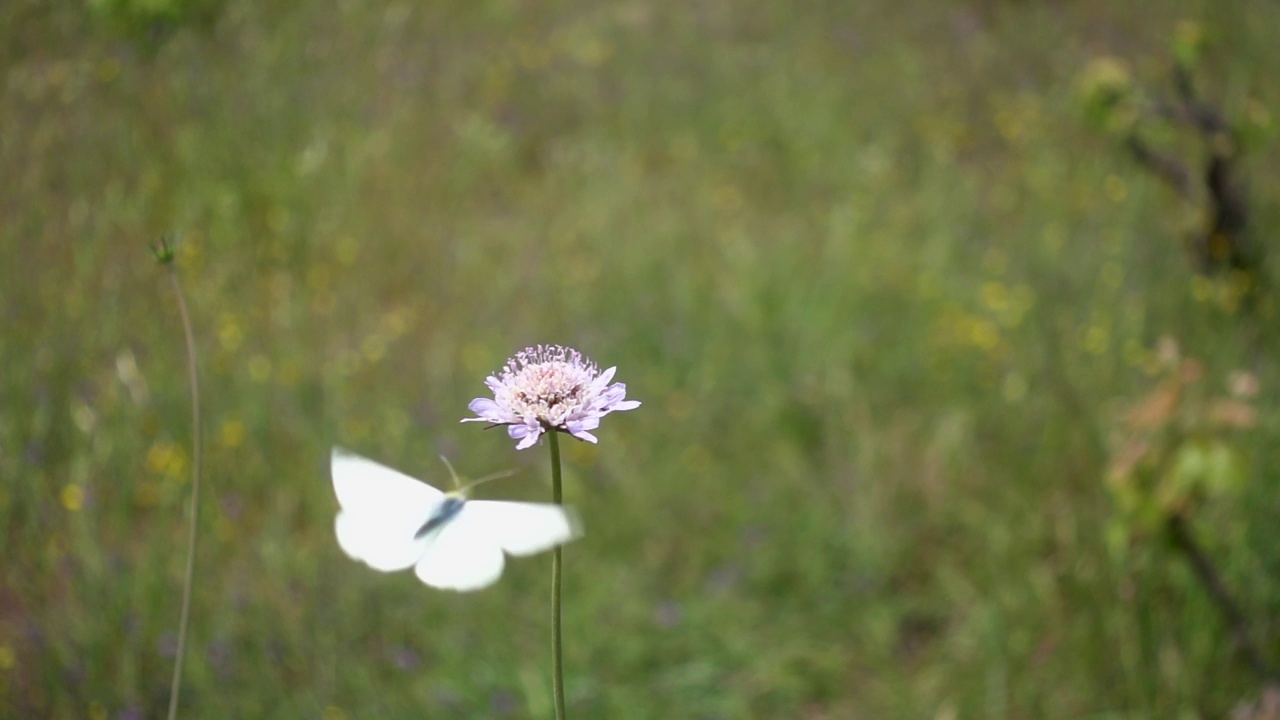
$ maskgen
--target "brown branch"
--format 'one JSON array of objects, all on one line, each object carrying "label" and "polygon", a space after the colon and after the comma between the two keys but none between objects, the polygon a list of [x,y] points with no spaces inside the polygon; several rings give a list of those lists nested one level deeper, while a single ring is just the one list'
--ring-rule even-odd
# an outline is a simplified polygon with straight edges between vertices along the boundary
[{"label": "brown branch", "polygon": [[1186,557],[1200,582],[1221,614],[1231,632],[1237,648],[1250,668],[1264,681],[1280,682],[1280,678],[1269,665],[1263,654],[1250,636],[1247,622],[1240,607],[1231,595],[1220,575],[1194,537],[1185,519],[1177,515],[1169,517],[1168,528],[1173,543]]},{"label": "brown branch", "polygon": [[1230,132],[1230,124],[1222,113],[1214,106],[1201,100],[1195,90],[1188,70],[1179,63],[1175,63],[1173,71],[1175,87],[1183,107],[1183,114],[1186,120],[1201,131],[1204,136],[1210,140],[1216,135]]},{"label": "brown branch", "polygon": [[1184,163],[1169,153],[1162,153],[1152,148],[1135,133],[1130,135],[1126,141],[1126,146],[1134,158],[1139,164],[1165,181],[1184,199],[1191,199],[1192,195],[1190,174]]}]

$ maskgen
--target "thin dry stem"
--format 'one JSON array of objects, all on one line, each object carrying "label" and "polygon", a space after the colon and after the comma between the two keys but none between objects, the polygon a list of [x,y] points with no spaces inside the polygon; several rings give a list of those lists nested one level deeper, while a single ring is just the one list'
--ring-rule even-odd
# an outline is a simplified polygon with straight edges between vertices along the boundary
[{"label": "thin dry stem", "polygon": [[192,486],[189,512],[190,516],[187,558],[175,662],[167,718],[171,720],[176,718],[189,627],[191,600],[194,577],[199,510],[202,451],[199,390],[195,341],[189,314],[176,269],[171,262],[167,262],[166,267],[176,296],[185,338],[192,409]]}]

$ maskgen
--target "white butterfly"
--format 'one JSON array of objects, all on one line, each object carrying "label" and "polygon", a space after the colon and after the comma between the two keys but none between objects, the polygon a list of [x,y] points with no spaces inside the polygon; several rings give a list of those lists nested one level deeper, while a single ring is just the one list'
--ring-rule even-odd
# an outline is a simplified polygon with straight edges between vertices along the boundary
[{"label": "white butterfly", "polygon": [[340,448],[333,448],[330,469],[341,509],[334,523],[339,544],[347,555],[385,573],[414,566],[417,577],[429,586],[458,591],[474,591],[489,586],[499,578],[504,566],[504,551],[514,556],[532,555],[582,536],[580,524],[573,510],[559,505],[503,501],[467,500],[461,491],[447,494],[413,478]]}]

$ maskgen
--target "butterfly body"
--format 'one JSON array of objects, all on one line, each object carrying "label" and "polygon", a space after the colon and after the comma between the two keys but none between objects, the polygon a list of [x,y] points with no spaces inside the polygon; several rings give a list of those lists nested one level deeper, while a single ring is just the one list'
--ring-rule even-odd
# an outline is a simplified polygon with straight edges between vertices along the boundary
[{"label": "butterfly body", "polygon": [[419,539],[442,527],[461,512],[466,502],[466,498],[460,494],[447,495],[430,517],[415,534],[414,539]]},{"label": "butterfly body", "polygon": [[357,455],[335,448],[330,459],[334,486],[341,508],[334,525],[339,545],[347,555],[385,573],[413,567],[418,578],[429,586],[459,591],[479,590],[495,582],[502,574],[506,553],[517,557],[534,554],[580,537],[581,527],[572,509],[550,504],[466,499],[461,493],[446,494],[425,483]]}]

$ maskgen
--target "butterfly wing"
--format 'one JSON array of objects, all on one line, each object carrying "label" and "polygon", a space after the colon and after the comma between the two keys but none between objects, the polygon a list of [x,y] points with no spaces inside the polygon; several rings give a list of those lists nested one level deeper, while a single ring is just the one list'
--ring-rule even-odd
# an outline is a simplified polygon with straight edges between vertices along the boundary
[{"label": "butterfly wing", "polygon": [[444,494],[420,481],[340,448],[334,448],[331,457],[331,470],[335,491],[342,509],[335,521],[335,529],[339,545],[348,556],[366,563],[377,570],[387,572],[410,567],[421,558],[429,542],[429,537],[415,538],[417,532],[444,500]]},{"label": "butterfly wing", "polygon": [[582,528],[573,509],[547,504],[495,501],[470,501],[437,528],[421,537],[414,536],[440,508],[446,496],[440,491],[416,479],[339,448],[334,448],[331,459],[333,483],[342,509],[334,523],[339,544],[349,556],[384,572],[415,566],[415,573],[422,582],[437,588],[459,591],[479,590],[492,584],[501,576],[505,562],[504,551],[517,556],[531,555],[580,537]]},{"label": "butterfly wing", "polygon": [[581,523],[572,508],[550,504],[504,501],[468,501],[455,522],[468,524],[478,528],[477,532],[514,556],[526,556],[541,552],[576,539],[582,535]]},{"label": "butterfly wing", "polygon": [[458,515],[424,537],[425,545],[414,572],[421,581],[433,587],[462,592],[478,590],[493,584],[501,576],[505,562],[502,550],[492,537],[487,534],[485,527],[464,520],[470,503],[466,504]]}]

